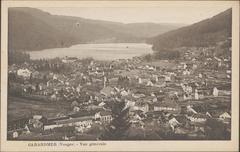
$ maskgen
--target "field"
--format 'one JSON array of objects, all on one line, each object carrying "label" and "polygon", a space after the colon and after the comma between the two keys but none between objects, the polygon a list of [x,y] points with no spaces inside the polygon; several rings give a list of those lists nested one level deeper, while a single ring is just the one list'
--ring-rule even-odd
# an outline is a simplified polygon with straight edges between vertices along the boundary
[{"label": "field", "polygon": [[68,103],[50,102],[45,102],[32,100],[15,97],[10,97],[12,96],[8,97],[8,120],[20,118],[30,116],[33,114],[40,114],[47,117],[54,117],[58,114],[61,113],[65,113],[69,110],[70,106],[70,102],[68,105]]}]

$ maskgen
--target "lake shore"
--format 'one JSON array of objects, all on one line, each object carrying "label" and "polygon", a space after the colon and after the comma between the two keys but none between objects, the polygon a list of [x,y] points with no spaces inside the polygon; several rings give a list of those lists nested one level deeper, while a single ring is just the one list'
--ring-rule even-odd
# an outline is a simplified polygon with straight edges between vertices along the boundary
[{"label": "lake shore", "polygon": [[153,53],[151,45],[143,43],[103,43],[101,44],[84,44],[74,45],[68,48],[60,48],[48,49],[40,51],[33,51],[27,52],[30,54],[30,58],[33,59],[50,59],[58,57],[62,58],[67,56],[70,57],[76,57],[81,59],[90,57],[95,59],[98,60],[108,60],[125,59],[129,59],[136,56],[141,56],[146,54]]}]

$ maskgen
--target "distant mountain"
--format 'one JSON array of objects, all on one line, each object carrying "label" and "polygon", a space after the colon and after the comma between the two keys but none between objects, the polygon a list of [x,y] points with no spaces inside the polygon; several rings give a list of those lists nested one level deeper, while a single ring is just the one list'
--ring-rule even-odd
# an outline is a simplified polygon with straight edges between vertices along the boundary
[{"label": "distant mountain", "polygon": [[183,26],[178,24],[163,24],[145,23],[123,24],[124,23],[106,21],[86,19],[78,17],[65,16],[55,15],[33,8],[19,7],[9,8],[8,12],[9,12],[8,36],[9,42],[8,44],[9,50],[24,50],[28,51],[45,49],[50,48],[64,47],[68,47],[75,44],[84,43],[92,43],[115,42],[143,42],[147,38],[155,36],[171,30],[176,29]]},{"label": "distant mountain", "polygon": [[229,9],[213,17],[194,24],[171,31],[149,39],[148,42],[152,44],[153,44],[153,50],[158,51],[171,50],[172,48],[193,46],[212,46],[221,41],[225,40],[229,37],[231,37],[232,14],[232,9]]}]

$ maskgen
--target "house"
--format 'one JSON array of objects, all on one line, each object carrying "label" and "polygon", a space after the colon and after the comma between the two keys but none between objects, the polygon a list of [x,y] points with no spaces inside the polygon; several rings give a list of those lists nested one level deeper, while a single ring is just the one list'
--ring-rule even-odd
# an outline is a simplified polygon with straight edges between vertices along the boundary
[{"label": "house", "polygon": [[74,106],[73,109],[74,112],[79,112],[80,110],[81,109],[77,106]]},{"label": "house", "polygon": [[218,117],[223,120],[227,119],[231,119],[231,115],[227,112],[225,112]]},{"label": "house", "polygon": [[146,103],[141,102],[137,103],[134,105],[133,110],[140,110],[144,112],[145,113],[149,111],[149,104],[147,103]]},{"label": "house", "polygon": [[141,84],[142,84],[142,79],[140,78],[138,78],[138,83]]},{"label": "house", "polygon": [[58,99],[56,94],[52,94],[50,97],[51,101],[57,101],[57,99]]},{"label": "house", "polygon": [[183,69],[186,69],[187,68],[187,64],[185,63],[183,63]]},{"label": "house", "polygon": [[171,80],[171,76],[166,75],[165,78],[165,82],[170,82]]},{"label": "house", "polygon": [[151,86],[152,87],[154,85],[151,80],[149,80],[146,85],[147,86]]},{"label": "house", "polygon": [[193,106],[188,105],[187,108],[187,112],[194,113],[192,114],[197,114],[197,112],[191,107]]},{"label": "house", "polygon": [[198,65],[197,67],[197,64],[193,64],[192,68],[195,69],[197,69]]},{"label": "house", "polygon": [[212,115],[208,112],[206,112],[206,115],[210,118],[212,118]]},{"label": "house", "polygon": [[81,126],[85,127],[91,125],[92,125],[92,121],[93,117],[91,116],[83,116],[85,117],[70,118],[72,119],[61,120],[55,121],[56,125],[59,126]]},{"label": "house", "polygon": [[213,89],[213,96],[216,97],[218,96],[219,91],[215,86]]},{"label": "house", "polygon": [[26,69],[21,69],[17,70],[17,75],[20,76],[21,76],[25,78],[30,78],[32,72],[30,70]]},{"label": "house", "polygon": [[133,97],[137,99],[145,97],[145,95],[143,94],[139,94],[135,93],[137,94],[132,94]]},{"label": "house", "polygon": [[196,88],[194,95],[195,100],[199,100],[199,96],[198,91]]},{"label": "house", "polygon": [[189,70],[185,70],[184,72],[183,70],[183,75],[190,75],[191,74]]},{"label": "house", "polygon": [[192,93],[193,92],[193,88],[192,87],[187,85],[188,84],[181,84],[181,86],[184,92],[187,93]]},{"label": "house", "polygon": [[114,94],[114,88],[113,88],[109,86],[105,87],[99,92],[102,94],[106,96],[112,96],[110,95]]},{"label": "house", "polygon": [[155,103],[153,105],[153,110],[156,111],[160,111],[175,112],[179,112],[180,110],[180,108],[176,102],[172,101],[163,101],[165,102],[161,102]]},{"label": "house", "polygon": [[39,83],[38,85],[38,89],[41,91],[46,89],[47,87],[47,85],[43,83]]},{"label": "house", "polygon": [[123,96],[126,96],[130,93],[124,90],[122,90],[120,94]]},{"label": "house", "polygon": [[173,130],[176,129],[174,128],[180,124],[177,120],[175,120],[177,119],[173,117],[173,118],[168,121],[168,122]]},{"label": "house", "polygon": [[184,93],[183,96],[183,100],[188,100],[192,99],[192,96],[186,93]]},{"label": "house", "polygon": [[126,107],[128,107],[130,108],[131,111],[136,103],[134,102],[136,101],[126,100],[126,101]]},{"label": "house", "polygon": [[158,76],[159,75],[153,75],[154,81],[157,82],[159,81]]},{"label": "house", "polygon": [[60,124],[56,124],[56,122],[47,122],[49,123],[45,123],[43,126],[43,130],[46,130],[44,131],[49,130],[54,130],[52,129],[62,127],[64,126]]},{"label": "house", "polygon": [[37,79],[43,79],[44,75],[43,77],[43,74],[39,73],[41,72],[35,71],[33,72],[32,73],[32,78]]},{"label": "house", "polygon": [[102,107],[107,103],[104,102],[102,102],[97,105],[101,107]]},{"label": "house", "polygon": [[100,120],[101,122],[105,122],[110,123],[112,119],[112,116],[110,111],[99,111],[101,112],[97,112],[94,116],[95,120]]},{"label": "house", "polygon": [[194,114],[190,116],[187,116],[188,119],[193,122],[200,122],[198,123],[206,122],[206,121],[208,117],[207,115],[196,113],[198,114]]}]

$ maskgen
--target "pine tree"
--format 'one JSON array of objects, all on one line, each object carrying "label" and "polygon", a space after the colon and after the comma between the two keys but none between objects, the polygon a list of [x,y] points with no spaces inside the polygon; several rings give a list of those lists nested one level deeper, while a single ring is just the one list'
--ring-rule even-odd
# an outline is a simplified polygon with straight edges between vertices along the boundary
[{"label": "pine tree", "polygon": [[114,101],[114,104],[112,110],[112,115],[113,119],[109,125],[105,128],[105,132],[103,134],[100,138],[102,140],[122,140],[126,139],[129,127],[130,127],[129,116],[129,109],[126,105],[124,101]]}]

